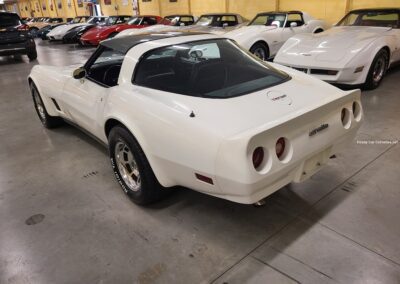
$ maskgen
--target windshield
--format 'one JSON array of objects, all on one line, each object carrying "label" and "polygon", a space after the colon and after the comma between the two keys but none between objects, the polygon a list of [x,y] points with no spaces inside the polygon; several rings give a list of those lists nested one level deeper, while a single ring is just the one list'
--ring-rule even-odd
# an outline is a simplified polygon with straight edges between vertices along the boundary
[{"label": "windshield", "polygon": [[76,17],[72,20],[72,24],[73,22],[74,24],[84,22],[84,18],[80,17]]},{"label": "windshield", "polygon": [[346,15],[336,26],[364,26],[381,27],[400,28],[400,22],[399,13],[391,11],[354,11]]},{"label": "windshield", "polygon": [[267,88],[285,81],[290,78],[287,74],[277,70],[266,63],[253,56],[228,39],[213,39],[181,44],[159,48],[148,52],[140,62],[135,73],[134,83],[138,85],[167,92],[199,97],[216,98],[228,98],[243,95]]},{"label": "windshield", "polygon": [[0,27],[3,28],[17,26],[21,24],[21,22],[19,16],[15,14],[11,14],[3,13],[5,14],[0,14]]},{"label": "windshield", "polygon": [[211,24],[213,20],[213,16],[201,16],[195,24],[196,25],[204,26],[208,26],[211,25]]},{"label": "windshield", "polygon": [[283,27],[286,19],[286,14],[279,14],[269,13],[271,14],[266,14],[258,15],[251,21],[249,25],[261,25],[270,26]]},{"label": "windshield", "polygon": [[142,20],[142,18],[140,17],[132,17],[128,22],[129,25],[140,25],[140,24]]}]

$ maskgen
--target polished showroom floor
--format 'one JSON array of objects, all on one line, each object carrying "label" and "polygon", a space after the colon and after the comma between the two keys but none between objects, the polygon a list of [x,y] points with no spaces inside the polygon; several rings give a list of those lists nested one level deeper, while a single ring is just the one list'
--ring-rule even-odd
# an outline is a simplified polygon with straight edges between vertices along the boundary
[{"label": "polished showroom floor", "polygon": [[0,283],[211,283],[400,283],[400,146],[394,142],[400,138],[400,67],[393,69],[378,90],[362,93],[366,119],[357,140],[312,179],[301,184],[289,185],[269,197],[265,206],[259,208],[237,204],[200,194],[190,190],[178,190],[166,200],[147,208],[134,205],[124,194],[114,179],[105,148],[73,127],[68,126],[49,131],[42,127],[34,110],[27,83],[27,75],[34,64],[64,65],[82,62],[93,50],[70,45],[52,44],[38,40],[38,61],[29,63],[27,58],[0,58]]}]

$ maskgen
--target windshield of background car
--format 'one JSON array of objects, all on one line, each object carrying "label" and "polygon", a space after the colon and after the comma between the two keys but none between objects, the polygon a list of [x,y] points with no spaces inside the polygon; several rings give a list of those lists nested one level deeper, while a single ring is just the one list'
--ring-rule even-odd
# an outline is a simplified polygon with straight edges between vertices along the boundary
[{"label": "windshield of background car", "polygon": [[84,22],[84,18],[80,17],[77,17],[73,19],[72,22],[74,24]]},{"label": "windshield of background car", "polygon": [[143,18],[139,17],[135,17],[131,18],[128,22],[129,25],[140,25],[141,22]]},{"label": "windshield of background car", "polygon": [[284,14],[262,14],[264,15],[259,15],[254,18],[250,23],[249,25],[259,25],[272,26],[274,25],[278,27],[283,27],[284,24],[286,19],[286,15]]},{"label": "windshield of background car", "polygon": [[18,15],[10,14],[0,14],[0,27],[3,28],[17,26],[21,24],[21,23],[20,19]]},{"label": "windshield of background car", "polygon": [[366,26],[381,27],[400,28],[400,14],[395,12],[389,11],[356,11],[350,13],[343,18],[336,26]]},{"label": "windshield of background car", "polygon": [[279,84],[290,78],[287,74],[277,70],[268,64],[251,55],[229,39],[213,39],[175,45],[159,48],[146,53],[139,63],[135,71],[133,82],[138,85],[167,92],[198,97],[217,98],[226,98],[244,95]]},{"label": "windshield of background car", "polygon": [[213,16],[201,16],[196,23],[196,25],[205,26],[207,26],[211,24],[213,20]]}]

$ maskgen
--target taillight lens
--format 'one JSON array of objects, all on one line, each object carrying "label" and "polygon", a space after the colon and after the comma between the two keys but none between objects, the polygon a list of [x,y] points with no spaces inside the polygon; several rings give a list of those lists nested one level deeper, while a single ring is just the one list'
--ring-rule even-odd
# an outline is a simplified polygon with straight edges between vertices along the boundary
[{"label": "taillight lens", "polygon": [[286,145],[285,138],[282,137],[278,139],[276,143],[276,154],[279,159],[282,159],[282,157],[285,151]]},{"label": "taillight lens", "polygon": [[257,169],[260,167],[264,159],[264,151],[262,147],[257,147],[254,151],[252,156],[252,160],[254,168]]},{"label": "taillight lens", "polygon": [[18,26],[17,30],[22,31],[28,31],[29,30],[29,26],[25,24],[21,24],[23,25]]}]

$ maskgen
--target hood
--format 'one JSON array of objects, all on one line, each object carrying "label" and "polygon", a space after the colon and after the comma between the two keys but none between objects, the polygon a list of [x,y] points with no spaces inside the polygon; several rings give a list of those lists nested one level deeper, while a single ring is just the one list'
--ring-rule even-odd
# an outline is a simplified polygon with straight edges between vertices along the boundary
[{"label": "hood", "polygon": [[99,34],[103,31],[104,31],[111,27],[109,26],[95,26],[85,33],[84,34],[85,38],[86,36],[90,37],[94,37],[98,34]]},{"label": "hood", "polygon": [[279,63],[279,57],[289,57],[293,58],[297,56],[301,58],[310,57],[316,62],[337,63],[347,63],[349,58],[346,58],[350,55],[354,56],[358,52],[384,33],[392,29],[391,28],[371,27],[334,27],[324,32],[317,34],[304,34],[296,36],[288,40],[279,53],[276,58]]},{"label": "hood", "polygon": [[175,26],[161,25],[154,25],[140,29],[136,29],[130,28],[120,32],[120,33],[115,36],[118,37],[130,35],[134,35],[151,32],[158,32],[175,31],[179,29]]},{"label": "hood", "polygon": [[217,35],[222,35],[237,28],[236,26],[234,27],[224,27],[226,28],[219,27],[205,26],[195,25],[191,25],[193,26],[175,27],[175,30],[179,31],[198,32],[205,33],[209,33]]},{"label": "hood", "polygon": [[239,38],[245,37],[249,37],[254,36],[254,35],[259,33],[277,29],[277,28],[278,27],[274,26],[256,25],[253,25],[249,26],[242,26],[226,33],[225,36],[231,38],[235,40]]}]

